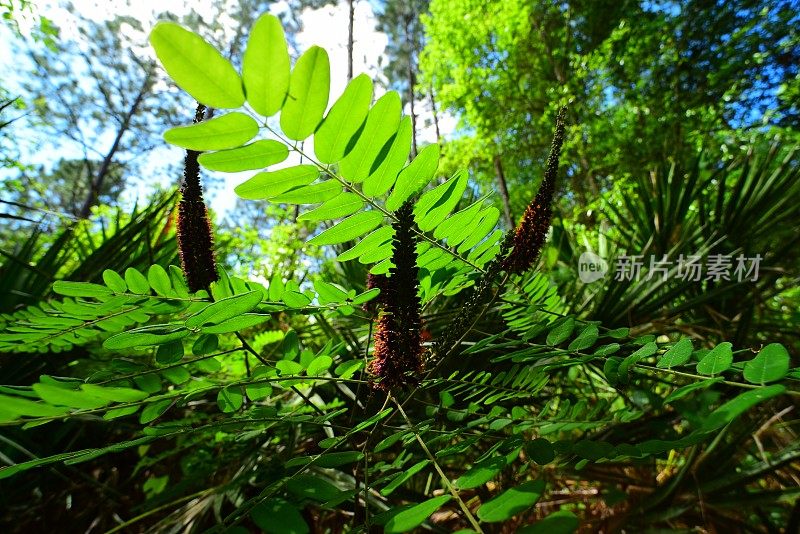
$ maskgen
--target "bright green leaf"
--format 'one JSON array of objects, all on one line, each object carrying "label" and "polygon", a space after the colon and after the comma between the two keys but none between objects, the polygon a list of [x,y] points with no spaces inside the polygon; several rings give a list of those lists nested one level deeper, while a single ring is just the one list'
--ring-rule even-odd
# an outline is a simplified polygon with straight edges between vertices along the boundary
[{"label": "bright green leaf", "polygon": [[764,346],[755,358],[745,363],[743,371],[744,377],[746,381],[756,384],[764,385],[766,383],[782,379],[788,373],[790,364],[790,358],[788,353],[784,346],[778,343],[774,343]]},{"label": "bright green leaf", "polygon": [[334,104],[317,131],[314,137],[314,148],[316,156],[321,163],[330,164],[338,162],[345,156],[346,149],[354,136],[362,125],[368,113],[373,91],[373,81],[365,74],[361,74],[353,79],[340,97]]},{"label": "bright green leaf", "polygon": [[318,178],[320,172],[315,165],[299,165],[273,171],[259,173],[235,188],[235,193],[242,198],[251,200],[268,199],[296,187],[310,184]]},{"label": "bright green leaf", "polygon": [[255,111],[265,117],[271,116],[280,110],[288,91],[290,74],[290,60],[284,32],[279,19],[271,14],[264,14],[256,20],[251,30],[242,60],[242,79],[246,92],[247,100]]},{"label": "bright green leaf", "polygon": [[352,150],[340,161],[339,166],[340,173],[344,178],[353,182],[360,182],[367,178],[383,147],[397,131],[400,120],[401,108],[400,96],[394,90],[385,94],[377,101],[368,115],[362,131]]},{"label": "bright green leaf", "polygon": [[280,117],[280,125],[284,133],[289,139],[301,141],[311,135],[320,123],[328,103],[330,88],[330,68],[328,55],[325,50],[317,46],[311,46],[298,60],[290,76],[289,89]]},{"label": "bright green leaf", "polygon": [[252,143],[236,148],[214,152],[200,154],[198,161],[202,166],[209,170],[225,172],[237,172],[260,169],[284,161],[288,156],[289,151],[286,145],[274,140],[257,140]]},{"label": "bright green leaf", "polygon": [[351,216],[343,220],[314,237],[308,241],[309,244],[320,245],[330,245],[340,243],[354,239],[372,230],[381,224],[384,218],[382,213],[377,211],[364,211]]},{"label": "bright green leaf", "polygon": [[427,146],[420,151],[411,163],[402,170],[397,178],[394,188],[391,193],[386,202],[386,208],[390,211],[396,211],[406,200],[410,198],[429,183],[433,178],[438,168],[439,160],[439,148],[438,144],[432,144]]},{"label": "bright green leaf", "polygon": [[544,480],[536,480],[527,482],[507,490],[498,496],[481,505],[477,513],[480,520],[487,522],[496,522],[505,521],[520,513],[525,511],[538,501],[545,489],[545,484]]},{"label": "bright green leaf", "polygon": [[257,135],[259,128],[258,123],[250,116],[240,112],[232,112],[211,119],[187,126],[171,128],[164,133],[164,139],[169,143],[189,150],[202,151],[230,149],[240,147]]},{"label": "bright green leaf", "polygon": [[231,64],[217,50],[198,35],[174,23],[161,21],[155,26],[150,35],[150,41],[162,65],[176,83],[196,100],[210,107],[217,108],[239,108],[245,100],[240,77]]},{"label": "bright green leaf", "polygon": [[439,508],[452,499],[452,495],[441,495],[410,507],[391,517],[384,527],[384,533],[402,533],[411,531],[423,522]]}]

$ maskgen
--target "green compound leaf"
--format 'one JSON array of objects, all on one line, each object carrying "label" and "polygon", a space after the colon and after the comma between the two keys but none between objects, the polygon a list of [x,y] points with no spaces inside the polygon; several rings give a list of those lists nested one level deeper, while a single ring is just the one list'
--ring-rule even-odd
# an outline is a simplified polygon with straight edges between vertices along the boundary
[{"label": "green compound leaf", "polygon": [[178,127],[167,130],[164,134],[164,139],[169,143],[189,150],[202,151],[230,149],[240,147],[257,135],[259,128],[258,123],[250,116],[240,112],[233,112],[191,125]]},{"label": "green compound leaf", "polygon": [[764,346],[755,358],[745,363],[743,371],[744,378],[749,382],[762,385],[779,380],[785,377],[789,371],[790,361],[789,355],[785,347],[777,342]]},{"label": "green compound leaf", "polygon": [[689,361],[693,350],[693,345],[691,339],[687,338],[683,338],[675,344],[658,360],[657,365],[658,368],[670,368],[682,365]]},{"label": "green compound leaf", "polygon": [[243,403],[243,396],[239,386],[228,386],[218,392],[217,399],[217,403],[221,411],[225,413],[231,413],[240,409]]},{"label": "green compound leaf", "polygon": [[330,67],[327,51],[317,46],[312,46],[300,57],[291,74],[288,93],[280,117],[281,128],[286,136],[293,140],[302,141],[312,134],[319,124],[327,106],[330,89]]},{"label": "green compound leaf", "polygon": [[498,496],[484,503],[478,510],[477,515],[482,521],[489,522],[498,522],[507,520],[520,513],[526,510],[538,501],[545,489],[545,480],[537,480],[524,483],[519,486],[507,490]]},{"label": "green compound leaf", "polygon": [[162,65],[178,86],[187,92],[196,100],[210,107],[219,108],[239,108],[245,100],[240,77],[229,61],[224,58],[217,50],[198,35],[172,22],[158,22],[150,34],[150,41]]},{"label": "green compound leaf", "polygon": [[427,146],[420,151],[411,163],[400,172],[393,189],[386,202],[386,210],[395,211],[408,199],[418,192],[433,179],[438,168],[439,160],[439,147],[437,143]]},{"label": "green compound leaf", "polygon": [[256,290],[250,292],[225,298],[210,304],[203,309],[186,319],[185,324],[187,328],[197,328],[209,325],[216,325],[233,318],[251,311],[260,303],[263,296],[262,291]]},{"label": "green compound leaf", "polygon": [[198,161],[206,169],[223,172],[237,172],[260,169],[284,161],[288,156],[289,151],[285,144],[272,140],[259,140],[238,148],[209,153],[204,153],[199,156]]},{"label": "green compound leaf", "polygon": [[723,372],[731,367],[733,359],[731,348],[732,344],[728,342],[722,342],[704,356],[697,365],[696,369],[699,374],[708,375],[712,376]]},{"label": "green compound leaf", "polygon": [[304,220],[311,221],[330,220],[348,216],[360,210],[364,206],[364,201],[357,195],[353,193],[344,192],[333,198],[316,208],[300,215],[297,220],[303,221]]},{"label": "green compound leaf", "polygon": [[251,30],[242,60],[242,78],[246,92],[247,100],[255,111],[263,116],[268,117],[278,112],[283,104],[289,86],[290,70],[290,60],[284,32],[279,19],[272,15],[266,14],[258,18]]},{"label": "green compound leaf", "polygon": [[309,244],[320,245],[330,245],[340,243],[354,239],[376,228],[383,220],[383,213],[376,211],[364,211],[351,216],[341,221],[334,226],[324,231],[308,241]]},{"label": "green compound leaf", "polygon": [[103,342],[103,347],[109,350],[119,350],[137,347],[145,347],[161,345],[184,338],[192,332],[182,325],[167,324],[165,325],[149,325],[111,336]]},{"label": "green compound leaf", "polygon": [[400,122],[401,108],[400,96],[395,91],[389,91],[377,101],[368,115],[362,131],[354,147],[339,163],[339,169],[342,177],[356,183],[365,180],[369,175],[384,146],[397,131]]},{"label": "green compound leaf", "polygon": [[314,148],[316,156],[321,163],[330,164],[338,162],[346,155],[346,150],[352,139],[364,122],[368,114],[373,92],[373,81],[365,74],[361,74],[353,79],[340,97],[334,104],[315,134],[314,139]]},{"label": "green compound leaf", "polygon": [[235,188],[235,193],[242,198],[252,200],[269,199],[299,186],[309,185],[319,177],[319,171],[315,165],[299,165],[270,172],[259,173]]},{"label": "green compound leaf", "polygon": [[442,506],[453,498],[451,495],[442,495],[428,500],[405,509],[391,517],[384,527],[384,533],[400,533],[409,532],[421,524],[431,515]]}]

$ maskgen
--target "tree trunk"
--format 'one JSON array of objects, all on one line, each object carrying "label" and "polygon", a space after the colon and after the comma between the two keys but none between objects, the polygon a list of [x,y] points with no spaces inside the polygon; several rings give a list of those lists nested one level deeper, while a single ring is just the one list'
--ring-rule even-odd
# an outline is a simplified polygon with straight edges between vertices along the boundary
[{"label": "tree trunk", "polygon": [[353,76],[353,59],[354,37],[354,0],[348,0],[349,8],[348,42],[347,44],[348,62],[348,71],[347,78],[348,82],[352,80]]},{"label": "tree trunk", "polygon": [[408,77],[409,93],[410,114],[412,129],[412,158],[416,157],[418,152],[417,147],[417,136],[415,105],[415,84],[416,80],[415,69],[413,64],[414,52],[414,42],[411,28],[412,18],[410,15],[406,20],[405,33],[406,43],[408,47],[407,76]]},{"label": "tree trunk", "polygon": [[429,90],[429,97],[431,102],[433,123],[434,125],[437,142],[441,140],[441,136],[438,118],[438,114],[436,106],[436,102],[432,87]]},{"label": "tree trunk", "polygon": [[501,160],[500,156],[496,155],[494,158],[494,165],[499,188],[499,191],[503,205],[504,215],[509,228],[510,229],[515,228],[514,220],[510,205],[510,200]]},{"label": "tree trunk", "polygon": [[115,155],[119,148],[123,136],[128,130],[130,126],[130,121],[137,111],[150,87],[150,74],[148,73],[145,78],[135,99],[128,111],[125,115],[115,137],[113,144],[103,159],[97,173],[91,180],[88,194],[78,216],[83,219],[88,218],[91,212],[91,208],[97,203],[100,192],[109,173]]}]

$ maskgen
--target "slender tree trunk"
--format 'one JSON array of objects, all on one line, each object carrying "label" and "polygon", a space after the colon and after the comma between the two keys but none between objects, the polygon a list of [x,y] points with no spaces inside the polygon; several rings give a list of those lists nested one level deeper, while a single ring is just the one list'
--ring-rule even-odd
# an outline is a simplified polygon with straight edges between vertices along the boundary
[{"label": "slender tree trunk", "polygon": [[510,204],[510,200],[506,181],[500,156],[496,155],[494,158],[494,165],[499,188],[499,191],[503,205],[504,215],[509,229],[514,228],[515,226]]},{"label": "slender tree trunk", "polygon": [[433,123],[434,125],[437,142],[441,139],[441,135],[440,130],[436,102],[432,87],[431,87],[428,94],[431,102]]},{"label": "slender tree trunk", "polygon": [[354,0],[348,0],[349,8],[348,42],[347,44],[348,62],[348,73],[347,78],[348,82],[352,80],[353,76],[353,59],[354,37]]},{"label": "slender tree trunk", "polygon": [[113,144],[103,159],[97,173],[91,180],[88,195],[79,213],[79,217],[85,219],[90,215],[92,207],[97,203],[100,192],[109,173],[115,155],[119,148],[122,138],[129,129],[132,117],[137,113],[138,109],[149,89],[151,81],[149,72],[145,78],[136,97],[131,106],[125,115],[115,137]]},{"label": "slender tree trunk", "polygon": [[410,113],[412,128],[412,158],[416,156],[418,152],[417,147],[417,133],[415,107],[415,89],[416,77],[414,64],[414,46],[413,33],[411,27],[413,15],[406,17],[405,36],[408,49],[407,74],[409,89],[409,95]]}]

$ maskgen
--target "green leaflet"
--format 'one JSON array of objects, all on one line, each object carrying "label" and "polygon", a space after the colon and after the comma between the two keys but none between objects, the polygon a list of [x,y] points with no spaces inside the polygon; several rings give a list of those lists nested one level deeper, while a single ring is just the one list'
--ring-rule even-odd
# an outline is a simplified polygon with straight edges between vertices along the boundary
[{"label": "green leaflet", "polygon": [[469,174],[465,171],[460,171],[444,183],[425,193],[421,196],[414,209],[414,216],[421,231],[432,231],[437,225],[443,221],[459,202],[466,188]]},{"label": "green leaflet", "polygon": [[693,345],[691,339],[687,338],[683,338],[672,346],[657,362],[657,368],[670,368],[682,365],[689,361],[693,350]]},{"label": "green leaflet", "polygon": [[314,287],[318,294],[318,300],[321,305],[333,304],[346,302],[348,296],[347,292],[337,286],[320,279],[314,280]]},{"label": "green leaflet", "polygon": [[663,400],[663,404],[665,405],[680,399],[686,396],[694,391],[707,388],[718,382],[722,381],[721,377],[714,378],[692,383],[681,387],[675,390],[671,393]]},{"label": "green leaflet", "polygon": [[216,325],[233,318],[251,311],[261,302],[263,295],[262,291],[257,290],[223,299],[210,304],[200,311],[185,320],[185,326],[188,328],[197,328],[209,325]]},{"label": "green leaflet", "polygon": [[315,134],[314,139],[314,148],[316,156],[321,163],[330,164],[338,162],[345,156],[346,150],[352,139],[362,125],[368,114],[373,92],[373,81],[365,74],[361,74],[353,79],[339,98],[334,104]]},{"label": "green leaflet", "polygon": [[771,343],[762,348],[754,359],[746,362],[743,370],[744,378],[749,382],[762,385],[766,383],[782,379],[788,373],[790,364],[790,357],[785,347],[778,343]]},{"label": "green leaflet", "polygon": [[239,386],[229,386],[219,390],[217,397],[217,403],[220,410],[225,413],[231,413],[240,409],[243,403],[243,396]]},{"label": "green leaflet", "polygon": [[599,334],[598,326],[591,324],[586,326],[568,346],[568,351],[581,351],[590,348],[597,341]]},{"label": "green leaflet", "polygon": [[274,15],[264,14],[256,20],[251,30],[242,60],[242,78],[248,102],[256,112],[268,118],[278,112],[283,104],[289,86],[290,70],[290,60],[283,28],[279,20]]},{"label": "green leaflet", "polygon": [[343,220],[314,237],[308,241],[309,244],[320,245],[330,245],[340,243],[354,239],[372,230],[382,223],[384,217],[382,213],[377,211],[362,211]]},{"label": "green leaflet", "polygon": [[146,392],[130,388],[122,387],[115,387],[101,386],[93,384],[82,384],[81,389],[90,395],[113,402],[120,402],[120,403],[141,401],[149,396]]},{"label": "green leaflet", "polygon": [[123,293],[127,291],[127,285],[122,277],[116,272],[107,268],[102,274],[104,282],[114,293]]},{"label": "green leaflet", "polygon": [[17,415],[35,417],[49,417],[61,415],[69,411],[65,408],[52,406],[48,404],[33,401],[28,399],[4,395],[0,395],[0,405],[4,411]]},{"label": "green leaflet", "polygon": [[130,292],[137,294],[150,294],[150,286],[145,276],[137,270],[133,268],[128,268],[125,272],[125,281]]},{"label": "green leaflet", "polygon": [[575,327],[575,320],[571,317],[567,317],[557,322],[552,330],[548,334],[546,341],[549,346],[556,346],[560,344],[570,337]]},{"label": "green leaflet", "polygon": [[167,411],[173,405],[173,400],[169,399],[164,399],[150,403],[143,409],[139,419],[141,424],[147,424],[157,419]]},{"label": "green leaflet", "polygon": [[272,140],[259,140],[238,148],[209,153],[203,153],[198,158],[198,162],[207,169],[215,171],[228,172],[237,172],[260,169],[284,161],[288,156],[289,151],[285,144]]},{"label": "green leaflet", "polygon": [[787,389],[782,385],[771,385],[747,391],[739,395],[716,409],[707,417],[699,431],[702,432],[712,432],[718,429],[732,421],[753,406],[759,403],[784,393]]},{"label": "green leaflet", "polygon": [[390,211],[395,211],[408,199],[420,190],[432,180],[437,170],[439,161],[439,148],[438,144],[433,144],[427,146],[420,151],[411,163],[400,172],[394,187],[386,202],[386,209]]},{"label": "green leaflet", "polygon": [[399,95],[393,91],[389,91],[377,101],[368,115],[362,131],[354,147],[339,163],[339,169],[341,176],[352,182],[361,182],[367,178],[383,147],[397,131],[400,122],[401,104]]},{"label": "green leaflet", "polygon": [[330,67],[327,51],[317,46],[311,46],[298,60],[290,76],[288,95],[285,101],[280,117],[281,128],[286,136],[293,140],[302,141],[312,134],[319,124],[327,106],[330,89]]},{"label": "green leaflet", "polygon": [[434,237],[437,239],[447,239],[450,246],[455,246],[462,242],[470,232],[470,228],[473,228],[480,223],[480,217],[483,200],[482,198],[449,217],[436,227],[434,231]]},{"label": "green leaflet", "polygon": [[158,22],[151,33],[149,39],[163,67],[176,83],[196,100],[210,107],[219,108],[237,108],[243,105],[245,100],[240,77],[233,66],[212,46],[198,35],[172,22]]},{"label": "green leaflet", "polygon": [[342,262],[355,259],[374,250],[381,245],[391,241],[394,231],[393,226],[383,226],[374,231],[356,243],[353,247],[337,256],[337,261]]},{"label": "green leaflet", "polygon": [[481,221],[475,228],[463,241],[457,248],[458,253],[462,254],[473,247],[487,236],[494,228],[499,219],[500,211],[496,208],[491,206],[481,211]]},{"label": "green leaflet", "polygon": [[164,134],[164,139],[169,143],[189,150],[202,151],[230,149],[239,147],[257,135],[259,128],[258,123],[250,116],[240,112],[233,112],[191,125],[178,127],[167,130]]},{"label": "green leaflet", "polygon": [[476,463],[466,472],[456,480],[456,487],[461,490],[465,489],[469,489],[481,486],[496,476],[507,465],[505,457],[501,456],[496,456]]},{"label": "green leaflet", "polygon": [[192,333],[182,325],[168,324],[166,325],[150,325],[114,335],[105,340],[103,347],[110,350],[119,350],[137,347],[144,347],[160,345],[173,341],[181,339]]},{"label": "green leaflet", "polygon": [[158,295],[165,296],[169,296],[173,293],[169,276],[163,267],[157,264],[149,266],[147,278],[149,284]]},{"label": "green leaflet", "polygon": [[300,165],[269,172],[260,172],[235,188],[235,193],[242,198],[253,200],[267,199],[286,192],[296,187],[310,184],[316,180],[319,175],[317,167],[313,165]]},{"label": "green leaflet", "polygon": [[520,513],[523,512],[538,501],[545,489],[545,484],[544,480],[536,480],[527,482],[505,491],[498,496],[481,505],[477,513],[479,519],[486,522],[498,522],[507,520]]},{"label": "green leaflet", "polygon": [[81,409],[94,409],[103,407],[112,401],[108,399],[94,396],[87,392],[74,390],[54,385],[41,383],[37,383],[32,386],[33,389],[40,398],[49,404],[59,406],[64,406]]},{"label": "green leaflet", "polygon": [[441,495],[407,508],[392,516],[384,527],[384,532],[389,533],[398,533],[409,532],[425,521],[431,515],[442,506],[453,498],[451,495]]},{"label": "green leaflet", "polygon": [[200,332],[208,334],[220,334],[240,331],[262,323],[271,319],[271,315],[249,314],[245,313],[214,325],[200,327]]},{"label": "green leaflet", "polygon": [[300,513],[296,508],[285,501],[273,498],[265,501],[254,507],[250,513],[252,520],[261,530],[267,534],[306,534],[310,531],[307,524]]},{"label": "green leaflet", "polygon": [[108,287],[97,284],[84,282],[56,281],[53,285],[53,291],[58,294],[73,297],[101,297],[110,295],[114,292]]},{"label": "green leaflet", "polygon": [[565,510],[555,512],[531,525],[526,526],[518,530],[518,534],[572,534],[579,528],[580,522],[578,518],[574,513]]},{"label": "green leaflet", "polygon": [[300,215],[297,220],[317,221],[335,219],[350,215],[361,209],[365,202],[357,195],[353,193],[345,192],[333,198],[316,208]]},{"label": "green leaflet", "polygon": [[388,191],[394,184],[398,174],[408,160],[412,141],[412,126],[410,117],[403,117],[396,133],[391,139],[391,143],[383,160],[378,167],[372,170],[369,177],[363,182],[363,191],[365,195],[372,197],[382,195]]},{"label": "green leaflet", "polygon": [[301,186],[271,198],[270,201],[274,203],[303,204],[314,204],[321,203],[334,198],[342,192],[342,185],[337,181],[331,179],[305,186]]},{"label": "green leaflet", "polygon": [[722,342],[704,356],[697,365],[696,369],[699,374],[708,375],[712,376],[721,373],[730,368],[733,359],[731,348],[732,344],[728,342]]}]

